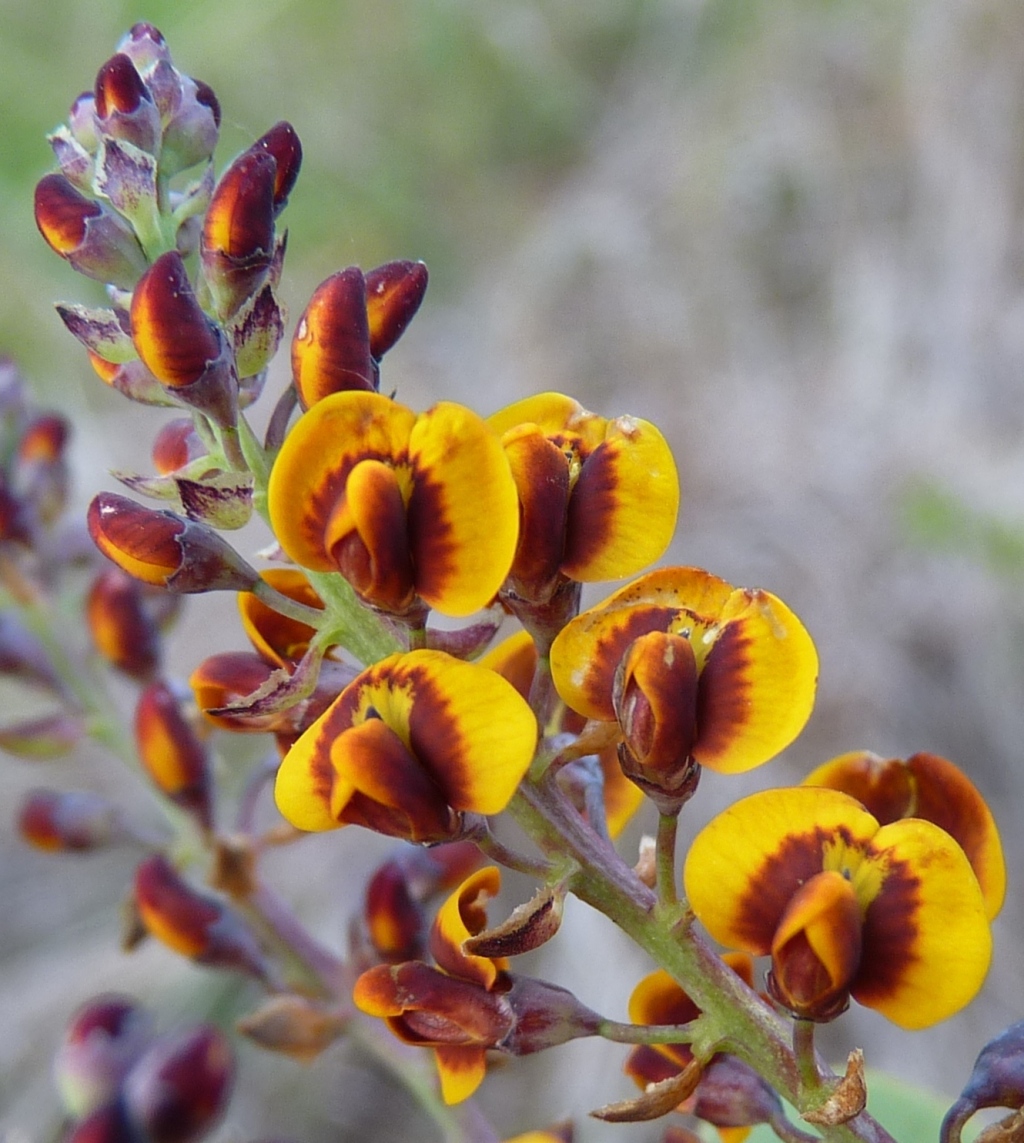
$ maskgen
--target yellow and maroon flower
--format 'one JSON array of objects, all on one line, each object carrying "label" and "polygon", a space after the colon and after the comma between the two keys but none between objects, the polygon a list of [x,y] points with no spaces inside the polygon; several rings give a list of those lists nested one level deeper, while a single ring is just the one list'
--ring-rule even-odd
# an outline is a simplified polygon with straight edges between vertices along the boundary
[{"label": "yellow and maroon flower", "polygon": [[299,829],[319,831],[357,823],[385,834],[421,842],[450,839],[459,831],[462,812],[494,814],[504,810],[531,762],[538,732],[532,711],[511,685],[489,669],[457,660],[440,651],[421,650],[390,656],[360,674],[291,748],[279,769],[275,797],[283,816]]},{"label": "yellow and maroon flower", "polygon": [[904,818],[920,818],[938,825],[959,843],[974,870],[982,890],[989,919],[993,919],[1001,909],[1006,890],[1006,870],[999,833],[991,811],[973,783],[951,762],[941,756],[919,752],[906,760],[885,759],[869,751],[856,751],[841,755],[822,765],[805,778],[803,785],[826,787],[842,791],[857,799],[883,826]]},{"label": "yellow and maroon flower", "polygon": [[425,604],[451,616],[468,616],[494,598],[510,567],[519,530],[515,485],[498,439],[477,415],[462,406],[442,401],[421,416],[377,393],[351,391],[334,394],[316,403],[297,423],[282,447],[269,481],[268,500],[273,529],[285,551],[296,563],[315,571],[340,571],[367,603],[396,615],[408,614]]},{"label": "yellow and maroon flower", "polygon": [[882,826],[858,801],[841,792],[824,788],[800,787],[765,791],[743,799],[713,820],[695,839],[685,862],[684,881],[690,906],[714,938],[724,944],[773,959],[767,985],[774,998],[802,1019],[829,1020],[844,1009],[850,996],[909,1030],[930,1026],[963,1008],[981,988],[991,957],[991,936],[981,889],[962,849],[946,832],[927,820],[905,819]]},{"label": "yellow and maroon flower", "polygon": [[440,907],[431,932],[430,948],[438,968],[419,961],[407,961],[397,965],[378,965],[361,974],[352,992],[355,1005],[369,1015],[383,1018],[393,1033],[405,1042],[433,1048],[441,1082],[442,1096],[449,1105],[463,1101],[477,1089],[486,1074],[486,1050],[495,1048],[513,1055],[527,1054],[596,1032],[601,1020],[563,988],[508,973],[505,960],[464,953],[464,943],[484,930],[487,923],[485,904],[500,888],[500,871],[491,865],[472,874]]},{"label": "yellow and maroon flower", "polygon": [[658,429],[645,420],[624,416],[609,420],[584,410],[574,399],[557,393],[544,393],[513,404],[490,417],[487,424],[500,435],[516,482],[521,508],[520,538],[510,575],[510,586],[515,594],[530,602],[546,602],[565,579],[586,583],[621,578],[635,573],[662,555],[674,532],[679,502],[678,477],[670,449]]},{"label": "yellow and maroon flower", "polygon": [[812,641],[797,617],[777,597],[758,589],[738,589],[698,568],[665,568],[646,575],[570,622],[555,639],[551,651],[551,671],[558,692],[569,706],[589,718],[619,722],[625,740],[619,756],[628,775],[650,793],[671,794],[686,785],[693,762],[727,774],[746,771],[773,758],[797,736],[811,713],[816,685],[817,657]]}]

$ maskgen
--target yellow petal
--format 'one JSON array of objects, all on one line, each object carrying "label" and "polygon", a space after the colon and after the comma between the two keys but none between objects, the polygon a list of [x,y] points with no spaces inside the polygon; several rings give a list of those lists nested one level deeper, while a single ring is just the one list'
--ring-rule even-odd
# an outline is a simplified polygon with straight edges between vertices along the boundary
[{"label": "yellow petal", "polygon": [[826,850],[831,858],[831,867],[855,877],[865,848],[878,830],[878,822],[857,801],[842,793],[826,789],[799,787],[764,791],[742,799],[712,820],[696,837],[688,853],[683,872],[686,895],[699,920],[719,943],[758,955],[769,954],[777,927],[789,902],[800,886],[825,868]]},{"label": "yellow petal", "polygon": [[960,1010],[978,993],[991,960],[991,933],[980,888],[961,847],[939,827],[924,820],[906,819],[880,828],[870,844],[871,858],[885,868],[885,879],[865,915],[862,965],[851,994],[860,1002],[877,1010],[902,1027],[910,1029],[926,1028]]},{"label": "yellow petal", "polygon": [[486,1075],[486,1056],[483,1049],[475,1047],[454,1046],[434,1047],[434,1053],[440,1079],[442,1096],[446,1104],[455,1105],[470,1097],[479,1087]]},{"label": "yellow petal", "polygon": [[465,941],[483,931],[487,927],[486,902],[499,893],[501,881],[499,868],[489,865],[477,871],[464,881],[443,903],[436,916],[430,939],[431,952],[440,967],[453,975],[476,982],[490,990],[498,977],[499,972],[508,966],[505,958],[491,958],[465,953],[462,946]]},{"label": "yellow petal", "polygon": [[468,615],[491,602],[510,570],[517,543],[519,520],[518,498],[509,465],[497,436],[473,411],[450,402],[440,402],[418,418],[409,438],[409,458],[415,472],[408,508],[410,547],[416,572],[416,591],[431,606],[445,614],[458,617]]}]

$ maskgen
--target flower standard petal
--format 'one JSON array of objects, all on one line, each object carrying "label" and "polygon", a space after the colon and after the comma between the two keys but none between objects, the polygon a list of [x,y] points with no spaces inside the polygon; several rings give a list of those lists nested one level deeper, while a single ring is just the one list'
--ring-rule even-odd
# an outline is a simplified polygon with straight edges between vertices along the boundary
[{"label": "flower standard petal", "polygon": [[928,1027],[965,1007],[981,988],[991,960],[991,935],[981,890],[961,847],[942,829],[928,821],[908,819],[881,827],[869,845],[871,858],[886,870],[879,892],[867,907],[864,924],[864,950],[861,967],[851,991],[859,1002],[876,1009],[903,1028],[914,1029]]},{"label": "flower standard petal", "polygon": [[408,505],[410,547],[416,571],[416,590],[429,605],[447,615],[462,617],[484,607],[497,593],[512,564],[518,538],[519,512],[515,483],[498,438],[474,412],[451,402],[440,402],[419,417],[409,437],[409,461],[413,468],[413,483]]}]

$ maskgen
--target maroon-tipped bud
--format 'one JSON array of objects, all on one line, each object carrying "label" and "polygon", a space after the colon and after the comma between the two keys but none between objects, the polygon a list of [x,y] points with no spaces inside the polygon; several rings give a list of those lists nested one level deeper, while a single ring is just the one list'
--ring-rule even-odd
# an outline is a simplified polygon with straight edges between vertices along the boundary
[{"label": "maroon-tipped bud", "polygon": [[160,667],[162,650],[158,618],[147,604],[145,586],[119,568],[112,567],[102,570],[93,582],[85,602],[86,622],[95,648],[107,663],[140,682],[146,682]]},{"label": "maroon-tipped bud", "polygon": [[162,854],[154,854],[137,867],[135,879],[135,904],[139,918],[149,933],[174,951],[204,965],[241,971],[265,982],[270,978],[269,965],[253,934],[240,918],[218,899],[199,892],[188,883]]},{"label": "maroon-tipped bud", "polygon": [[44,789],[29,791],[18,812],[17,827],[21,838],[35,848],[48,852],[86,852],[104,847],[118,836],[119,813],[116,807],[101,795],[86,791],[61,792]]},{"label": "maroon-tipped bud", "polygon": [[266,151],[254,147],[242,155],[223,174],[214,191],[204,222],[201,244],[201,253],[204,275],[214,296],[218,313],[225,319],[235,313],[245,299],[253,295],[260,287],[272,262],[274,250],[274,192],[276,177],[276,160]]},{"label": "maroon-tipped bud", "polygon": [[206,455],[207,449],[195,429],[195,424],[191,417],[181,417],[168,422],[159,430],[154,440],[151,451],[151,458],[157,472],[166,475],[183,468],[197,458]]},{"label": "maroon-tipped bud", "polygon": [[221,107],[218,99],[212,87],[203,81],[193,78],[195,86],[195,97],[198,104],[208,109],[213,117],[215,127],[219,128],[221,121]]},{"label": "maroon-tipped bud", "polygon": [[692,1114],[719,1128],[747,1127],[765,1123],[784,1122],[784,1115],[780,1098],[751,1067],[734,1056],[719,1054],[714,1057],[703,1071],[693,1098]]},{"label": "maroon-tipped bud", "polygon": [[203,828],[209,830],[213,826],[212,803],[212,784],[207,750],[184,713],[177,697],[164,681],[156,681],[148,686],[140,695],[135,714],[134,727],[135,738],[143,766],[157,788],[171,800],[193,814]]},{"label": "maroon-tipped bud", "polygon": [[397,341],[417,311],[423,299],[428,281],[427,267],[423,262],[395,261],[380,266],[365,275],[366,295],[371,355],[378,361]]},{"label": "maroon-tipped bud", "polygon": [[427,930],[423,908],[412,896],[405,871],[399,861],[391,860],[379,867],[367,885],[364,908],[366,931],[377,957],[384,962],[393,964],[421,958],[425,951]]},{"label": "maroon-tipped bud", "polygon": [[538,979],[510,974],[512,987],[504,996],[514,1014],[514,1028],[498,1046],[499,1050],[515,1055],[529,1054],[579,1038],[596,1035],[602,1021],[600,1016],[585,1006],[568,990]]},{"label": "maroon-tipped bud", "polygon": [[87,517],[89,531],[95,545],[121,569],[143,582],[180,594],[187,594],[218,590],[251,591],[260,577],[225,540],[210,528],[167,511],[150,509],[116,493],[102,492],[91,502]]},{"label": "maroon-tipped bud", "polygon": [[16,480],[36,519],[46,526],[52,525],[64,512],[69,492],[69,475],[64,456],[71,430],[69,421],[56,414],[45,414],[33,418],[23,429],[16,450]]},{"label": "maroon-tipped bud", "polygon": [[161,383],[173,389],[180,389],[194,384],[221,355],[222,345],[218,330],[199,306],[180,255],[175,251],[169,251],[158,258],[140,279],[133,294],[130,317],[132,338],[140,358]]},{"label": "maroon-tipped bud", "polygon": [[81,193],[64,174],[45,175],[36,186],[34,204],[37,227],[52,249],[85,276],[130,290],[146,266],[146,258],[134,233],[119,215]]},{"label": "maroon-tipped bud", "polygon": [[126,55],[131,59],[140,72],[144,73],[159,61],[170,62],[170,53],[165,37],[152,23],[142,21],[133,25],[118,44],[117,51]]},{"label": "maroon-tipped bud", "polygon": [[123,1099],[128,1118],[148,1143],[194,1143],[208,1133],[221,1118],[229,1102],[235,1069],[233,1055],[226,1037],[216,1027],[201,1025],[160,1037],[146,1052],[129,1074],[124,1084]]},{"label": "maroon-tipped bud", "polygon": [[97,122],[103,134],[128,142],[146,152],[155,153],[159,146],[161,134],[160,114],[132,59],[127,54],[117,53],[100,68],[95,83],[95,110]]},{"label": "maroon-tipped bud", "polygon": [[275,216],[281,213],[297,180],[302,160],[302,150],[299,138],[291,124],[281,120],[256,141],[250,150],[262,150],[273,156],[277,163],[273,198]]},{"label": "maroon-tipped bud", "polygon": [[238,384],[227,343],[219,327],[206,316],[196,299],[179,252],[169,251],[158,258],[140,279],[133,295],[130,314],[132,339],[140,358],[149,371],[180,400],[204,412],[220,426],[234,425],[237,417]]},{"label": "maroon-tipped bud", "polygon": [[294,382],[302,404],[306,409],[330,394],[347,390],[375,390],[377,378],[370,352],[370,337],[367,313],[365,279],[358,267],[350,267],[331,276],[318,286],[299,320],[292,342],[291,359]]},{"label": "maroon-tipped bud", "polygon": [[153,1040],[153,1021],[149,1014],[130,997],[114,994],[103,994],[90,999],[72,1017],[54,1059],[54,1076],[63,1104],[71,1115],[79,1118],[114,1100],[126,1075]]}]

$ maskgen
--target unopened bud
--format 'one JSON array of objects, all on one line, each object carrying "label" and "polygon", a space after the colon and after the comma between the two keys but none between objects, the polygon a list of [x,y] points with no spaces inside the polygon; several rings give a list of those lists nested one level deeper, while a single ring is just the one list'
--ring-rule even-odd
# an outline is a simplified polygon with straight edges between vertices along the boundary
[{"label": "unopened bud", "polygon": [[135,714],[134,733],[143,766],[155,785],[172,801],[192,814],[204,829],[209,830],[213,825],[212,802],[213,788],[207,751],[183,712],[180,703],[171,688],[164,681],[156,681],[148,686],[140,695]]},{"label": "unopened bud", "polygon": [[1017,1021],[987,1043],[977,1057],[970,1079],[944,1119],[940,1134],[941,1143],[959,1143],[964,1126],[978,1110],[985,1108],[1006,1108],[1014,1110],[1024,1108],[1024,1021]]},{"label": "unopened bud", "polygon": [[101,795],[88,791],[61,792],[38,788],[27,795],[18,814],[17,825],[20,836],[28,843],[38,849],[51,852],[86,852],[104,847],[118,835],[119,810]]},{"label": "unopened bud", "polygon": [[161,642],[160,629],[151,609],[146,606],[144,585],[120,569],[111,567],[102,571],[93,582],[85,601],[86,622],[95,648],[107,663],[138,681],[147,681],[159,667],[161,660]]},{"label": "unopened bud", "polygon": [[426,926],[423,908],[412,898],[405,872],[398,861],[388,861],[376,871],[367,886],[365,897],[364,914],[367,933],[377,956],[385,962],[395,964],[420,958],[425,950]]},{"label": "unopened bud", "polygon": [[149,933],[174,951],[204,965],[238,970],[267,982],[269,975],[269,966],[254,936],[239,917],[219,900],[199,892],[190,886],[163,855],[155,854],[137,866],[135,880],[135,899],[140,919]]},{"label": "unopened bud", "polygon": [[157,472],[164,475],[177,471],[199,457],[206,455],[207,450],[196,430],[192,417],[180,417],[168,422],[156,433],[151,450],[151,458]]},{"label": "unopened bud", "polygon": [[50,174],[42,178],[35,188],[35,219],[41,234],[52,249],[85,276],[130,290],[146,268],[146,257],[133,231],[119,215],[102,204],[85,196],[62,174]]},{"label": "unopened bud", "polygon": [[0,749],[18,757],[33,760],[51,759],[61,757],[71,752],[85,737],[86,729],[83,719],[74,713],[58,711],[53,713],[7,725],[0,730]]},{"label": "unopened bud", "polygon": [[124,1084],[123,1099],[128,1118],[148,1143],[193,1143],[208,1133],[223,1115],[230,1098],[235,1068],[232,1051],[226,1037],[216,1027],[201,1025],[161,1037],[149,1048],[129,1074]]},{"label": "unopened bud", "polygon": [[146,152],[155,153],[159,148],[161,131],[160,114],[131,58],[124,53],[117,53],[100,68],[95,82],[95,110],[98,124],[102,134],[128,142]]},{"label": "unopened bud", "polygon": [[149,1014],[130,997],[106,993],[90,999],[72,1016],[54,1059],[54,1076],[61,1099],[68,1112],[76,1118],[83,1117],[115,1098],[122,1082],[135,1062],[153,1040],[153,1023]]},{"label": "unopened bud", "polygon": [[270,267],[274,250],[274,195],[276,175],[276,161],[270,153],[257,147],[243,153],[225,172],[218,183],[207,211],[202,233],[201,252],[204,275],[214,296],[217,312],[225,319],[235,313],[243,301],[256,293]]},{"label": "unopened bud", "polygon": [[138,282],[131,303],[131,328],[133,341],[140,358],[154,376],[180,399],[208,414],[219,424],[233,424],[237,410],[237,381],[234,377],[225,340],[219,328],[206,316],[195,297],[180,254],[170,250],[158,258]]},{"label": "unopened bud", "polygon": [[378,361],[397,341],[419,308],[427,286],[428,276],[427,266],[423,262],[398,261],[388,263],[366,273],[365,283],[370,349],[373,358]]},{"label": "unopened bud", "polygon": [[122,1103],[119,1099],[115,1099],[95,1109],[73,1127],[63,1139],[62,1143],[138,1143],[137,1133],[129,1122]]},{"label": "unopened bud", "polygon": [[280,121],[256,141],[250,150],[260,149],[273,156],[277,164],[273,194],[275,215],[279,214],[284,208],[297,179],[301,165],[302,151],[300,140],[292,125],[286,121]]},{"label": "unopened bud", "polygon": [[90,505],[87,518],[90,535],[99,550],[125,571],[139,580],[179,594],[199,593],[216,590],[250,591],[258,579],[257,574],[227,542],[209,528],[166,511],[149,509],[115,493],[104,492],[96,496]]},{"label": "unopened bud", "polygon": [[312,1060],[333,1044],[344,1031],[348,1020],[345,1016],[303,997],[295,995],[273,997],[251,1014],[239,1021],[237,1030],[266,1050],[274,1051],[304,1061]]},{"label": "unopened bud", "polygon": [[298,322],[292,344],[291,359],[294,382],[302,404],[306,409],[330,394],[348,390],[375,390],[378,384],[371,356],[365,282],[362,272],[356,267],[350,267],[331,276],[318,286]]}]

